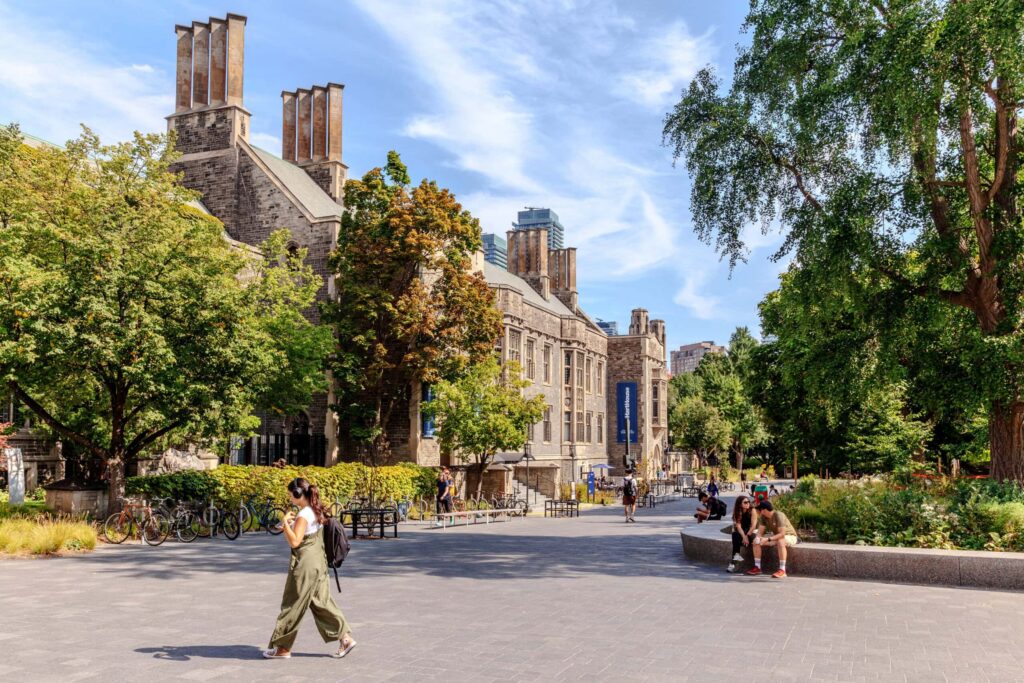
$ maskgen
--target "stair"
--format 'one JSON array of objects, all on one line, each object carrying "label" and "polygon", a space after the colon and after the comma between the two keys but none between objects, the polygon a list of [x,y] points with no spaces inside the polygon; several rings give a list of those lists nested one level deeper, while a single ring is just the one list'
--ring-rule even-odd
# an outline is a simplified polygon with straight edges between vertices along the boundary
[{"label": "stair", "polygon": [[550,498],[532,487],[530,487],[516,479],[516,486],[515,490],[517,497],[526,497],[530,510],[530,514],[543,514],[545,503]]}]

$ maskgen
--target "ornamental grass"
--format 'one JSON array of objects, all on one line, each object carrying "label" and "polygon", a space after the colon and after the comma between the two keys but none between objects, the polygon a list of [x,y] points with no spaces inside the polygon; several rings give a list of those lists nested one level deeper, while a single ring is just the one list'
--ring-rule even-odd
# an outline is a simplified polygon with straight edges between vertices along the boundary
[{"label": "ornamental grass", "polygon": [[0,520],[0,553],[15,555],[23,554],[40,555],[56,554],[71,551],[94,550],[97,540],[97,534],[92,525],[82,521],[69,518],[38,516],[33,518],[27,517],[13,517]]}]

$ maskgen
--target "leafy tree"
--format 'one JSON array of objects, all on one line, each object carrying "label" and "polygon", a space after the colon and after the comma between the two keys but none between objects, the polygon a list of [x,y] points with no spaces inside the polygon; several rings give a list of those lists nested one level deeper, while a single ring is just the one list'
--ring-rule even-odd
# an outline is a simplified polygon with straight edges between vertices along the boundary
[{"label": "leafy tree", "polygon": [[326,318],[336,326],[338,344],[332,366],[336,387],[336,405],[344,443],[374,463],[390,451],[386,430],[395,409],[407,400],[411,383],[454,379],[468,367],[491,355],[502,328],[501,315],[493,304],[493,296],[481,273],[470,273],[470,257],[481,245],[480,223],[464,210],[449,191],[425,180],[411,188],[408,172],[396,152],[390,152],[384,169],[376,168],[345,186],[345,205],[338,247],[330,260],[336,276],[337,302],[326,306]]},{"label": "leafy tree", "polygon": [[931,435],[931,426],[920,421],[914,416],[904,414],[903,386],[897,385],[871,391],[859,410],[851,416],[849,427],[846,431],[847,441],[844,449],[849,456],[848,469],[853,472],[891,472],[909,463],[913,457],[919,453]]},{"label": "leafy tree", "polygon": [[[746,383],[750,356],[757,343],[744,326],[734,332],[728,355],[710,354],[703,358],[695,374],[701,382],[701,396],[708,403],[717,408],[728,425],[731,451],[734,465],[741,470],[747,450],[763,444],[768,438],[759,409],[750,399]],[[733,344],[737,354],[733,355]]]},{"label": "leafy tree", "polygon": [[124,495],[126,461],[181,440],[209,441],[233,432],[251,431],[259,423],[252,415],[256,408],[305,406],[312,391],[323,388],[323,360],[330,347],[330,330],[312,326],[300,314],[313,303],[319,280],[302,262],[302,254],[285,254],[286,233],[276,233],[263,247],[262,257],[246,256],[228,246],[220,222],[189,206],[198,195],[181,187],[167,167],[176,157],[170,136],[137,134],[131,142],[104,147],[89,130],[63,148],[28,148],[14,126],[0,129],[0,382],[39,419],[40,428],[75,450],[103,460],[109,479],[111,510]]},{"label": "leafy tree", "polygon": [[709,455],[716,455],[720,452],[728,449],[731,441],[730,426],[715,406],[711,405],[698,396],[690,396],[682,399],[672,407],[669,417],[669,423],[676,446],[692,450],[696,452],[701,462],[706,462]]},{"label": "leafy tree", "polygon": [[473,460],[477,470],[477,496],[481,493],[485,470],[498,451],[518,451],[527,441],[527,429],[541,420],[545,406],[544,397],[539,395],[526,399],[521,391],[530,383],[519,378],[521,373],[517,363],[511,361],[504,368],[493,357],[470,367],[463,376],[453,381],[441,381],[435,385],[435,398],[426,406],[426,412],[438,419],[439,441],[443,452],[456,455],[464,461]]},{"label": "leafy tree", "polygon": [[750,46],[739,53],[730,89],[724,92],[710,69],[701,70],[665,122],[664,135],[678,157],[683,155],[693,180],[691,201],[697,234],[717,245],[733,264],[746,256],[741,232],[750,222],[778,220],[789,232],[779,255],[792,252],[799,267],[809,267],[839,287],[857,271],[883,281],[893,300],[923,302],[940,310],[959,334],[956,351],[971,387],[987,404],[992,477],[1024,481],[1024,296],[1024,245],[1020,209],[1022,144],[1016,115],[1024,100],[1024,59],[1020,39],[1020,2],[755,0],[744,25],[753,34]]}]

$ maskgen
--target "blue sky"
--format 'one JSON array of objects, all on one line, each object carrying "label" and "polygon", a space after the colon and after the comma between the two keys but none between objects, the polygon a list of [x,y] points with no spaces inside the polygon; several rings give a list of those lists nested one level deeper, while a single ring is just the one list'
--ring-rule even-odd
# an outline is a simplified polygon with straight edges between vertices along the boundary
[{"label": "blue sky", "polygon": [[175,44],[173,26],[232,12],[247,15],[244,101],[252,115],[252,142],[280,155],[281,91],[334,81],[344,83],[344,158],[354,177],[383,162],[388,149],[400,151],[414,179],[427,176],[452,189],[489,231],[504,234],[522,206],[552,207],[566,225],[566,244],[577,247],[580,304],[593,316],[628,324],[630,309],[641,305],[667,322],[670,349],[700,339],[724,343],[738,324],[758,330],[757,302],[772,289],[783,266],[768,260],[782,237],[750,228],[750,260],[733,271],[693,235],[689,207],[689,180],[661,144],[662,119],[699,67],[712,62],[728,77],[747,4],[738,0],[714,3],[647,0],[454,0],[433,2],[369,0],[322,2],[126,2],[0,2],[0,122],[18,121],[25,131],[58,143],[76,135],[80,121],[109,141],[127,138],[132,130],[161,131],[173,109]]}]

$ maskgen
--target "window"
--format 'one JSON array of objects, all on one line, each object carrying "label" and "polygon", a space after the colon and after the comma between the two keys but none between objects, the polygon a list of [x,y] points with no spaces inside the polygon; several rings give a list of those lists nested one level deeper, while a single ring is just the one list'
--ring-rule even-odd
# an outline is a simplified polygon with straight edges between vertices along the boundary
[{"label": "window", "polygon": [[434,393],[430,384],[424,383],[421,388],[421,435],[425,438],[435,439],[436,431],[435,419],[427,413],[425,409],[430,402],[434,400]]},{"label": "window", "polygon": [[508,333],[508,359],[511,361],[521,362],[521,353],[520,349],[521,341],[521,332],[517,330],[512,330],[510,329]]},{"label": "window", "polygon": [[593,362],[591,358],[587,356],[586,363],[586,375],[585,379],[586,383],[586,390],[588,393],[592,392],[592,384]]},{"label": "window", "polygon": [[597,395],[604,395],[604,363],[600,361],[597,364]]},{"label": "window", "polygon": [[543,348],[543,354],[542,358],[543,368],[543,380],[545,384],[551,384],[552,380],[551,364],[552,348],[550,344],[545,344]]},{"label": "window", "polygon": [[658,383],[652,383],[652,410],[653,414],[652,419],[653,424],[659,424],[659,387]]},{"label": "window", "polygon": [[599,413],[597,416],[597,444],[604,444],[604,415]]},{"label": "window", "polygon": [[551,420],[552,406],[549,405],[544,408],[543,427],[543,440],[547,443],[551,442],[552,438],[552,425]]},{"label": "window", "polygon": [[585,437],[584,416],[583,412],[576,412],[577,420],[576,441],[581,442],[585,441]]},{"label": "window", "polygon": [[585,440],[588,444],[592,442],[592,429],[593,413],[588,411],[585,418]]},{"label": "window", "polygon": [[565,386],[570,386],[572,379],[572,364],[573,354],[571,351],[564,354],[564,382]]},{"label": "window", "polygon": [[572,441],[572,411],[564,411],[563,430],[563,441]]},{"label": "window", "polygon": [[526,375],[528,379],[533,380],[535,379],[535,340],[529,338],[526,343]]},{"label": "window", "polygon": [[584,385],[584,374],[583,353],[576,353],[576,386],[582,388]]}]

